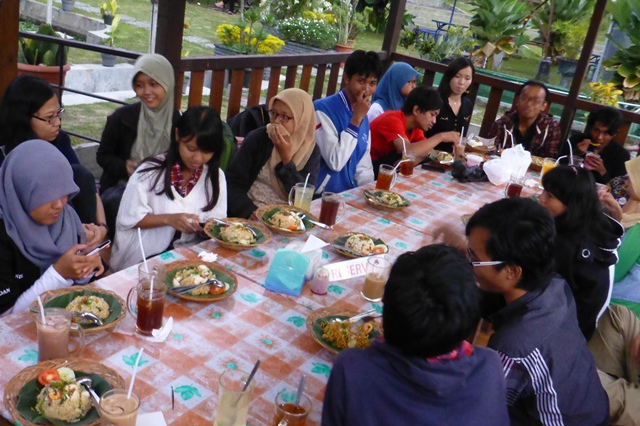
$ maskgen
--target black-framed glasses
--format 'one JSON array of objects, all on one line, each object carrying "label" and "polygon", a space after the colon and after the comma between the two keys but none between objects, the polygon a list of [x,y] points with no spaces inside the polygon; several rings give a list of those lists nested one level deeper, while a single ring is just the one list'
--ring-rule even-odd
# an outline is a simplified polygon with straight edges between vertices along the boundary
[{"label": "black-framed glasses", "polygon": [[64,108],[60,108],[54,115],[49,118],[44,118],[33,115],[32,117],[37,119],[38,120],[49,123],[50,125],[54,125],[56,119],[61,120],[63,116],[65,111]]},{"label": "black-framed glasses", "polygon": [[271,121],[275,121],[278,117],[280,119],[281,123],[285,124],[286,123],[290,120],[294,119],[293,118],[286,115],[277,113],[275,110],[269,110],[268,113]]},{"label": "black-framed glasses", "polygon": [[495,266],[503,264],[507,263],[504,261],[473,261],[471,256],[471,252],[470,248],[467,248],[467,259],[469,262],[473,267],[490,266]]}]

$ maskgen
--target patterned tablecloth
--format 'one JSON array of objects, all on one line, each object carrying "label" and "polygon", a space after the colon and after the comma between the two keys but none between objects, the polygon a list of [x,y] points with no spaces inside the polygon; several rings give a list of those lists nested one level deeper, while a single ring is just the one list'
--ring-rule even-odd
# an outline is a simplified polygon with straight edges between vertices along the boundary
[{"label": "patterned tablecloth", "polygon": [[[312,310],[324,307],[338,307],[357,311],[372,308],[359,295],[362,278],[353,278],[331,283],[327,296],[314,295],[306,284],[299,298],[266,291],[263,283],[276,250],[296,241],[304,241],[308,236],[289,237],[275,234],[270,242],[255,249],[239,252],[224,249],[212,240],[190,248],[182,248],[158,255],[154,260],[169,263],[177,260],[197,259],[197,253],[204,250],[218,254],[218,263],[238,276],[238,290],[230,299],[210,304],[190,302],[168,295],[164,318],[171,316],[175,322],[168,339],[162,343],[151,343],[134,333],[134,319],[129,315],[112,331],[88,336],[83,356],[116,369],[128,383],[139,347],[145,348],[134,390],[141,398],[141,412],[162,411],[168,424],[181,425],[210,425],[215,417],[219,375],[228,368],[238,368],[249,372],[256,360],[261,359],[254,396],[249,411],[249,425],[268,424],[272,421],[275,395],[283,388],[295,389],[302,374],[307,374],[306,392],[314,403],[309,425],[319,425],[325,388],[334,356],[316,343],[306,329],[305,320]],[[386,242],[393,257],[431,243],[433,230],[441,224],[463,232],[460,216],[502,196],[504,189],[487,183],[461,184],[452,180],[451,175],[417,170],[413,178],[399,181],[395,189],[412,201],[412,206],[401,212],[388,213],[366,206],[359,189],[342,193],[346,203],[345,215],[334,231],[315,229],[310,233],[328,242],[349,231],[361,231]],[[37,362],[36,328],[28,313],[16,313],[0,319],[0,387],[3,391],[6,384],[16,372]],[[137,279],[137,267],[118,272],[98,281],[94,285],[114,291],[124,298]],[[321,263],[330,263],[346,259],[330,247],[324,247]],[[171,386],[175,390],[175,410],[171,409]],[[312,203],[312,211],[319,214],[320,200]],[[3,417],[11,418],[3,405]]]}]

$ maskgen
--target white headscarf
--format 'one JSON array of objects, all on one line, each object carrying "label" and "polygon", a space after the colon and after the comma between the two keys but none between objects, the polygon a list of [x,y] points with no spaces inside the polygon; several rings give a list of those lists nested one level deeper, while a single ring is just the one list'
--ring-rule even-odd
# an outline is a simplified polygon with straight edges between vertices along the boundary
[{"label": "white headscarf", "polygon": [[131,160],[140,161],[148,157],[156,155],[166,150],[169,146],[174,106],[174,93],[175,81],[173,68],[166,58],[158,54],[146,54],[139,57],[134,64],[134,78],[132,83],[135,87],[135,78],[140,72],[145,74],[160,84],[166,92],[164,99],[158,107],[154,109],[149,108],[145,103],[141,101],[141,113],[138,121],[137,136],[131,151]]}]

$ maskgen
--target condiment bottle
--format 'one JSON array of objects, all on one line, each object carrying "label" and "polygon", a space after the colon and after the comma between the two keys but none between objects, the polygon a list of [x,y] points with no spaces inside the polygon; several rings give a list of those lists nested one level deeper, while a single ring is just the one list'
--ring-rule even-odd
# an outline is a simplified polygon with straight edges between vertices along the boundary
[{"label": "condiment bottle", "polygon": [[321,267],[317,269],[311,282],[311,291],[316,294],[320,295],[324,295],[327,293],[329,281],[329,272],[325,267]]}]

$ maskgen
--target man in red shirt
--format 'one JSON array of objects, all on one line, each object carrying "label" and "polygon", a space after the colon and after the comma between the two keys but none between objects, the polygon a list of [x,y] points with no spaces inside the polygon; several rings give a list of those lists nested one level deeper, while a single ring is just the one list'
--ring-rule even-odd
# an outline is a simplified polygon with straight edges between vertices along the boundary
[{"label": "man in red shirt", "polygon": [[442,142],[457,142],[461,135],[457,132],[447,132],[437,134],[428,139],[423,134],[435,124],[436,118],[443,103],[437,91],[431,87],[421,86],[412,90],[405,101],[401,111],[386,111],[371,122],[370,126],[371,134],[371,155],[374,171],[376,175],[380,164],[392,164],[401,159],[405,144],[407,151],[415,154],[417,164],[432,151],[435,146]]}]

